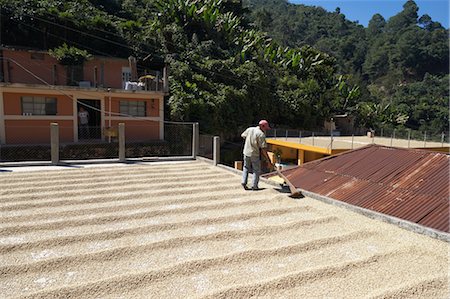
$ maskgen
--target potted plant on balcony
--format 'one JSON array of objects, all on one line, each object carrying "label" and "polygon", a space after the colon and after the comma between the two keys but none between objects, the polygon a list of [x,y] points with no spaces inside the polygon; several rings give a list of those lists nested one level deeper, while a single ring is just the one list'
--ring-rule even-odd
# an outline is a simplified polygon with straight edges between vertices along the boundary
[{"label": "potted plant on balcony", "polygon": [[68,46],[65,42],[62,46],[49,50],[49,55],[57,59],[60,64],[66,66],[67,72],[67,85],[78,85],[78,81],[82,81],[83,77],[83,63],[93,56],[86,51],[72,46]]}]

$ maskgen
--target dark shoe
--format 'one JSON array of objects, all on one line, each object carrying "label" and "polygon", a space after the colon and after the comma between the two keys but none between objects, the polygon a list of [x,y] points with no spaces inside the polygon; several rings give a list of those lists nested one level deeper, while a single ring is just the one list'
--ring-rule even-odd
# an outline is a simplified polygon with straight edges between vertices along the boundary
[{"label": "dark shoe", "polygon": [[252,187],[252,189],[251,187],[252,191],[256,191],[263,190],[261,188],[257,187]]},{"label": "dark shoe", "polygon": [[244,189],[245,190],[249,190],[249,189],[245,183],[241,183],[241,184]]}]

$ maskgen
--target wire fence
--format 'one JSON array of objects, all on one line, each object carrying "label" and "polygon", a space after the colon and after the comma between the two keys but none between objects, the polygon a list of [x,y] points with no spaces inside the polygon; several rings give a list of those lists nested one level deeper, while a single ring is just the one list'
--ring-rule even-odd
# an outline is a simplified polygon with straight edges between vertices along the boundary
[{"label": "wire fence", "polygon": [[[194,123],[159,122],[153,121],[135,121],[126,124],[124,130],[125,158],[163,157],[178,156],[191,157],[195,156],[193,151],[194,147],[198,148],[198,155],[213,160],[213,135],[201,134],[196,141]],[[449,132],[442,132],[416,131],[401,129],[386,129],[368,132],[367,135],[351,135],[341,136],[337,131],[333,133],[301,130],[281,129],[272,129],[267,132],[266,136],[271,139],[308,145],[330,149],[352,149],[371,144],[408,148],[439,148],[444,151],[449,149]],[[119,155],[119,126],[117,121],[108,127],[98,127],[78,128],[65,124],[58,126],[58,132],[59,160],[68,162],[74,160],[103,159],[117,159]],[[52,154],[50,124],[35,126],[8,126],[4,142],[0,146],[0,162],[43,161],[52,161]],[[220,163],[232,166],[235,161],[242,159],[242,140],[221,140],[220,153]]]},{"label": "wire fence", "polygon": [[[9,126],[6,136],[6,144],[0,144],[0,161],[16,162],[25,161],[49,161],[51,158],[50,135],[50,127],[45,125],[37,126]],[[15,134],[7,134],[11,132]]]},{"label": "wire fence", "polygon": [[214,136],[212,135],[204,134],[200,134],[199,137],[199,150],[198,155],[205,158],[212,159],[213,159],[213,150]]},{"label": "wire fence", "polygon": [[338,131],[328,132],[309,131],[303,130],[279,129],[271,129],[266,134],[267,138],[283,141],[315,146],[330,149],[352,149],[364,146],[370,144],[377,144],[387,146],[409,148],[449,148],[449,132],[416,131],[407,129],[383,129],[379,131],[370,131],[365,135],[358,133],[342,135]]},{"label": "wire fence", "polygon": [[[119,159],[119,123],[106,127],[97,127],[77,128],[65,125],[58,125],[58,140],[51,140],[51,125],[33,126],[7,126],[5,142],[0,145],[0,162],[41,161],[45,162],[52,161],[52,141],[59,149],[59,161],[66,162],[77,160],[102,159]],[[193,156],[194,123],[159,122],[135,121],[132,125],[126,124],[124,129],[125,157],[130,158],[161,157],[182,156],[188,157]]]}]

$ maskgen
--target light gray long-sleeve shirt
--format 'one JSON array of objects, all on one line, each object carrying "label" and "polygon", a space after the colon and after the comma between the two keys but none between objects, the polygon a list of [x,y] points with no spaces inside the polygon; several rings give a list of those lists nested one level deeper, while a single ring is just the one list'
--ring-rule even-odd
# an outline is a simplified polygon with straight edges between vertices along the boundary
[{"label": "light gray long-sleeve shirt", "polygon": [[245,156],[252,157],[259,156],[260,154],[260,149],[262,148],[266,148],[267,146],[265,133],[258,126],[254,127],[250,127],[245,130],[241,135],[244,139],[245,137],[245,142],[244,146],[243,153]]}]

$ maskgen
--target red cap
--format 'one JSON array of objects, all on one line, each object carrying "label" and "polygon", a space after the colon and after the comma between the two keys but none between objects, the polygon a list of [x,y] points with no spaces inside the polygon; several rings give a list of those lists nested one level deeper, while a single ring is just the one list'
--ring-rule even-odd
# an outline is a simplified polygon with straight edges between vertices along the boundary
[{"label": "red cap", "polygon": [[269,130],[271,129],[267,120],[260,120],[259,123],[260,128],[264,130]]}]

